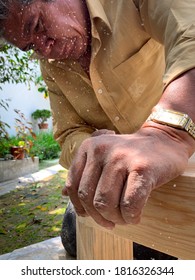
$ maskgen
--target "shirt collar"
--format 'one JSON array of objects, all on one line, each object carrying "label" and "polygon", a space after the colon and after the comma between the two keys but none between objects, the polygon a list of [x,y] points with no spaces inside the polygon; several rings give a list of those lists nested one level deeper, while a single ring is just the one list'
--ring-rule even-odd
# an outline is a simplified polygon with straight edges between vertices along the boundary
[{"label": "shirt collar", "polygon": [[105,0],[86,0],[86,2],[90,16],[92,25],[92,35],[94,30],[94,29],[96,25],[96,20],[99,19],[100,19],[102,24],[103,22],[108,31],[112,32],[111,26],[104,10],[102,3]]}]

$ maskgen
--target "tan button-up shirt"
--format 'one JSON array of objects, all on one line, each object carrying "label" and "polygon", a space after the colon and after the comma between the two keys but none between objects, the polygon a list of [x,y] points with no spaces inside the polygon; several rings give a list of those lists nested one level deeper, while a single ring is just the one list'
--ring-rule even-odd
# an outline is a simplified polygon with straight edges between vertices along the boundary
[{"label": "tan button-up shirt", "polygon": [[41,60],[41,67],[43,75],[49,89],[49,94],[53,116],[54,134],[62,148],[60,163],[68,169],[75,152],[82,141],[88,137],[97,129],[105,128],[114,130],[118,133],[131,133],[139,129],[150,113],[151,109],[158,101],[163,92],[163,88],[183,72],[195,67],[195,19],[194,15],[195,7],[195,1],[189,0],[168,0],[164,1],[146,0],[86,0],[91,19],[92,45],[92,50],[90,66],[90,78],[76,61],[66,60],[57,61],[53,60]]}]

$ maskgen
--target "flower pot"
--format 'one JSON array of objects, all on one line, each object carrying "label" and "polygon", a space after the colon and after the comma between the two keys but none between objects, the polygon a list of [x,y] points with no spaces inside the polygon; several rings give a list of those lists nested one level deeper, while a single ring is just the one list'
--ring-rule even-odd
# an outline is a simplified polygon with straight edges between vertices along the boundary
[{"label": "flower pot", "polygon": [[13,159],[16,159],[21,160],[25,158],[25,151],[23,147],[21,146],[12,146],[10,150],[11,155],[12,153]]},{"label": "flower pot", "polygon": [[39,128],[40,129],[48,129],[48,123],[40,123],[38,124]]}]

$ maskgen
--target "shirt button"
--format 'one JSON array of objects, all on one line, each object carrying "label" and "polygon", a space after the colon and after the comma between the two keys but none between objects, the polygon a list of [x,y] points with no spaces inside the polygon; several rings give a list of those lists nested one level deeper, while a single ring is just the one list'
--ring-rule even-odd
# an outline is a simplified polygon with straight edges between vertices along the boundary
[{"label": "shirt button", "polygon": [[100,87],[97,92],[99,93],[97,94],[102,94],[103,92],[103,91]]},{"label": "shirt button", "polygon": [[117,115],[114,119],[115,122],[118,122],[120,119]]}]

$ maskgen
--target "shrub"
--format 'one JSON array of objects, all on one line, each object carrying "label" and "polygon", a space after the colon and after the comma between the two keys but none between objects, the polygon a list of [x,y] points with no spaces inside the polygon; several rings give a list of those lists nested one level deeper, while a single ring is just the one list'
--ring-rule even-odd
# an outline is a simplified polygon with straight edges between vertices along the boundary
[{"label": "shrub", "polygon": [[6,158],[6,156],[10,154],[10,150],[11,146],[18,146],[18,142],[21,141],[22,141],[22,139],[18,137],[9,137],[11,138],[7,138],[1,139],[0,144],[0,158]]},{"label": "shrub", "polygon": [[6,155],[10,153],[10,149],[9,142],[6,138],[2,138],[0,142],[0,158],[5,158]]},{"label": "shrub", "polygon": [[[60,153],[60,147],[58,143],[54,140],[52,132],[48,133],[44,132],[37,135],[36,139],[35,139],[31,136],[29,136],[29,140],[33,142],[33,145],[31,149],[31,154],[35,155],[33,156],[38,156],[40,161],[43,160],[48,160],[58,158]],[[0,157],[5,158],[7,154],[10,154],[10,147],[18,144],[19,141],[22,141],[22,139],[17,137],[11,137],[8,139],[3,139],[3,141],[0,141]]]},{"label": "shrub", "polygon": [[43,109],[41,110],[38,109],[31,114],[31,115],[35,120],[39,120],[41,124],[42,123],[45,123],[47,120],[48,119],[51,117],[51,111],[46,109]]},{"label": "shrub", "polygon": [[60,147],[58,143],[54,140],[53,135],[52,133],[48,133],[44,132],[39,134],[38,134],[36,139],[32,148],[32,153],[37,156],[38,156],[40,161],[42,160],[58,158],[60,153]]}]

